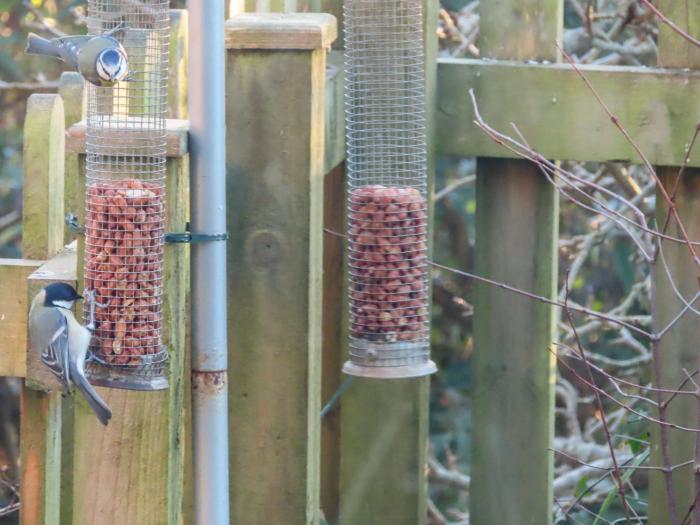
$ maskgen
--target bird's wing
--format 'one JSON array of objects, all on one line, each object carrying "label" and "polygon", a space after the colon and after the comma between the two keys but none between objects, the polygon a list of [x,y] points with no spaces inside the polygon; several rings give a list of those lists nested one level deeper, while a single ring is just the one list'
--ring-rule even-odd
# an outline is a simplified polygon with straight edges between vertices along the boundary
[{"label": "bird's wing", "polygon": [[61,382],[65,389],[70,383],[68,360],[69,354],[68,343],[69,333],[67,319],[55,308],[42,308],[34,320],[32,330],[32,343],[35,348],[41,351],[41,360]]}]

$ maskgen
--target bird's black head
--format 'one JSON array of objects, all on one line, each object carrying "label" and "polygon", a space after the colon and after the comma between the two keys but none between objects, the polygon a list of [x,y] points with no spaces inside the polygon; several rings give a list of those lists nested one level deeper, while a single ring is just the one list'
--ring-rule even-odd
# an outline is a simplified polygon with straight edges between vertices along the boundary
[{"label": "bird's black head", "polygon": [[49,284],[44,290],[45,292],[45,297],[44,306],[51,307],[58,307],[70,309],[75,301],[82,298],[71,285],[60,282]]}]

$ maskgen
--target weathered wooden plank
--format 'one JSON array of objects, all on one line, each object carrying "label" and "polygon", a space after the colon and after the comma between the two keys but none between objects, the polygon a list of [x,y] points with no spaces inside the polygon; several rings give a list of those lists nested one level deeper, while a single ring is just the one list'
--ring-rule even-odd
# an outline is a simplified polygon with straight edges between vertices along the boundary
[{"label": "weathered wooden plank", "polygon": [[342,429],[340,517],[338,523],[345,525],[421,524],[426,522],[426,454],[428,429],[427,422],[428,390],[429,380],[425,378],[380,381],[355,377],[352,384],[343,396],[341,408]]},{"label": "weathered wooden plank", "polygon": [[[598,161],[618,160],[639,163],[640,159],[626,140],[615,128],[583,82],[567,64],[528,64],[508,62],[488,62],[466,59],[441,59],[438,70],[437,144],[442,153],[470,156],[515,157],[512,153],[492,141],[473,124],[474,116],[468,90],[474,88],[480,111],[484,119],[497,130],[516,138],[510,123],[516,124],[532,147],[548,158],[567,160]],[[700,72],[676,71],[662,69],[580,65],[581,69],[652,162],[663,165],[681,165],[700,111]],[[700,166],[700,148],[696,148],[690,160],[691,166]],[[506,112],[503,104],[509,100]]]},{"label": "weathered wooden plank", "polygon": [[186,48],[188,40],[188,12],[184,9],[171,9],[170,16],[169,67],[168,98],[168,119],[186,119],[188,114],[187,100],[188,78],[188,57]]},{"label": "weathered wooden plank", "polygon": [[326,72],[325,117],[325,138],[324,173],[328,173],[345,159],[345,130],[344,107],[344,83],[343,60],[342,52],[335,51],[330,53],[328,57]]},{"label": "weathered wooden plank", "polygon": [[[65,128],[69,128],[84,118],[86,102],[84,80],[78,72],[63,72],[60,78],[59,94],[64,104]],[[76,213],[77,207],[83,205],[83,197],[78,191],[78,154],[73,152],[65,152],[64,182],[64,207],[65,213]],[[74,234],[66,227],[64,235],[64,243],[67,244],[74,238]]]},{"label": "weathered wooden plank", "polygon": [[20,421],[21,449],[20,453],[21,473],[20,498],[22,503],[20,511],[20,525],[59,525],[61,502],[60,484],[61,450],[61,394],[53,393],[49,394],[23,387],[20,399]]},{"label": "weathered wooden plank", "polygon": [[[170,351],[170,419],[168,485],[169,483],[168,524],[192,523],[193,498],[192,481],[191,411],[190,336],[190,245],[166,245],[164,273],[166,282],[170,283],[169,296],[163,306]],[[171,10],[170,14],[169,83],[168,114],[170,118],[187,118],[189,112],[187,103],[188,61],[188,14],[186,10]],[[168,224],[176,231],[185,231],[189,220],[189,156],[180,159],[168,159]]]},{"label": "weathered wooden plank", "polygon": [[0,376],[7,376],[26,377],[27,321],[28,304],[27,297],[27,277],[41,265],[42,261],[38,261],[19,259],[0,259],[0,282],[3,288],[3,292],[0,296],[0,356]]},{"label": "weathered wooden plank", "polygon": [[[665,388],[676,388],[685,378],[683,370],[695,370],[698,366],[698,342],[700,338],[700,321],[696,315],[690,313],[676,323],[660,342],[662,383]],[[700,241],[700,174],[694,169],[683,176],[675,202],[691,239]],[[689,254],[686,246],[665,242],[662,247],[676,286],[686,299],[690,300],[698,291],[698,271]],[[656,277],[657,293],[657,316],[654,326],[663,327],[674,319],[683,306],[675,294],[660,260]],[[650,472],[650,523],[661,525],[671,525],[664,475],[660,472]],[[676,465],[694,458],[695,436],[691,433],[669,428],[668,433],[671,464]],[[666,418],[680,425],[697,428],[697,400],[689,396],[678,396],[668,407]],[[678,469],[673,474],[674,488],[679,516],[684,516],[694,499],[693,469]],[[658,428],[654,424],[652,435],[652,460],[655,465],[663,465],[663,459]],[[658,172],[669,192],[675,185],[678,168],[659,168]],[[657,224],[664,225],[668,208],[662,196],[657,195]],[[677,224],[672,218],[667,233],[676,236],[681,236]]]},{"label": "weathered wooden plank", "polygon": [[[64,151],[64,109],[60,96],[47,94],[33,94],[28,98],[24,132],[24,147],[23,228],[22,248],[23,258],[45,259],[59,251],[63,245],[63,229]],[[60,238],[55,232],[60,229],[61,233]]]},{"label": "weathered wooden plank", "polygon": [[[318,523],[319,501],[321,324],[323,220],[323,112],[326,50],[320,48],[311,50],[229,50],[227,64],[227,123],[235,132],[227,135],[227,160],[229,207],[228,228],[234,248],[228,252],[229,280],[229,360],[233,365],[229,372],[230,483],[231,523],[259,522],[261,514],[268,523]],[[335,24],[332,18],[306,15],[311,21]],[[270,16],[270,26],[277,26],[278,15]],[[333,34],[333,28],[319,28],[322,34]]]},{"label": "weathered wooden plank", "polygon": [[488,58],[518,60],[556,60],[559,56],[554,42],[560,42],[563,28],[563,6],[557,6],[550,0],[495,0],[489,2],[486,9],[481,9],[479,44],[481,56]]},{"label": "weathered wooden plank", "polygon": [[[427,520],[427,453],[429,390],[430,377],[411,379],[376,380],[356,378],[341,399],[340,517],[337,523],[345,525],[422,524]],[[436,33],[438,1],[424,0],[423,5],[426,54],[426,99],[428,138],[432,136],[435,101],[435,86],[437,43]],[[431,140],[429,144],[428,184],[430,195],[434,184],[434,159]],[[432,219],[428,237],[432,237]]]},{"label": "weathered wooden plank", "polygon": [[[69,525],[72,521],[73,455],[73,441],[74,404],[72,396],[67,396],[62,399],[61,408],[61,419],[62,435],[69,437],[62,440],[61,461],[61,523]],[[87,99],[84,80],[78,72],[64,72],[61,76],[59,91],[64,104],[65,120],[65,127],[68,128],[83,119],[86,114]],[[84,197],[80,189],[79,175],[80,163],[79,154],[71,152],[65,152],[65,178],[64,201],[65,213],[78,214],[78,209],[84,207]],[[75,238],[75,234],[65,227],[64,239],[67,244]],[[76,314],[81,316],[81,304],[76,306]]]},{"label": "weathered wooden plank", "polygon": [[[472,413],[472,463],[471,518],[476,525],[498,523],[518,524],[550,523],[551,507],[552,457],[549,449],[553,435],[555,362],[550,350],[554,350],[554,312],[552,307],[479,283],[474,290],[474,339]],[[476,256],[476,272],[480,275],[552,298],[556,291],[556,250],[558,198],[544,183],[536,165],[503,159],[479,159],[477,182],[477,239]]]},{"label": "weathered wooden plank", "polygon": [[[698,69],[700,65],[700,48],[684,39],[664,23],[659,23],[658,64],[663,67],[672,68],[687,68]],[[662,12],[682,29],[697,39],[700,34],[700,17],[698,13],[698,5],[694,2],[688,1],[658,0],[655,4]]]},{"label": "weathered wooden plank", "polygon": [[325,13],[308,14],[302,13],[273,14],[251,13],[245,13],[237,15],[226,22],[225,31],[225,44],[228,49],[266,49],[309,50],[330,48],[331,43],[337,38],[337,26],[333,16]]},{"label": "weathered wooden plank", "polygon": [[[344,291],[345,273],[344,239],[328,232],[324,237],[323,250],[322,380],[321,395],[322,404],[328,402],[340,386],[344,378],[340,372],[347,352],[346,311],[346,296]],[[340,483],[340,433],[341,429],[340,408],[342,403],[338,402],[331,411],[324,416],[321,422],[321,508],[327,523],[337,523]],[[324,230],[334,232],[342,232],[345,225],[345,207],[341,203],[345,202],[345,182],[344,172],[345,166],[341,164],[324,176]]]},{"label": "weathered wooden plank", "polygon": [[[165,321],[164,342],[170,351],[169,392],[170,396],[168,408],[169,431],[168,458],[168,524],[191,523],[191,519],[182,514],[191,490],[191,480],[185,476],[187,458],[191,464],[191,436],[188,432],[190,420],[190,355],[186,329],[189,329],[189,317],[190,247],[186,244],[167,244],[165,250],[164,280],[166,287],[163,313]],[[170,231],[185,231],[189,218],[189,155],[179,159],[168,159],[167,212],[166,222]]]},{"label": "weathered wooden plank", "polygon": [[[698,345],[700,338],[700,318],[689,312],[661,340],[659,348],[662,386],[673,389],[685,379],[683,369],[694,370],[699,366]],[[691,239],[700,241],[700,168],[686,170],[678,188],[675,204]],[[698,271],[686,246],[663,241],[661,247],[676,285],[681,294],[689,300],[698,292]],[[700,69],[700,51],[664,25],[660,24],[658,61],[660,66]],[[656,275],[657,301],[655,325],[658,329],[669,324],[683,306],[676,295],[660,261]],[[668,503],[665,478],[661,472],[651,471],[649,475],[649,522],[660,525],[673,525]],[[682,27],[697,36],[700,27],[700,5],[690,3],[661,0],[655,4]],[[682,519],[695,499],[695,488],[693,482],[693,469],[678,469],[672,475],[678,519]],[[665,418],[693,429],[698,427],[698,400],[688,396],[678,396],[668,407]],[[694,458],[696,435],[668,428],[669,451],[672,466]],[[671,194],[677,182],[678,167],[658,167],[657,171],[667,191]],[[652,464],[663,465],[660,430],[656,425],[652,425]],[[663,196],[657,191],[656,223],[664,226],[668,212]],[[675,220],[670,219],[668,233],[678,237],[682,236]],[[698,112],[687,108],[689,116],[697,121]]]},{"label": "weathered wooden plank", "polygon": [[[48,259],[58,252],[63,245],[64,169],[64,112],[60,95],[34,95],[29,97],[24,130],[24,200],[22,249],[24,257]],[[58,525],[60,517],[61,420],[62,406],[61,394],[35,391],[23,386],[20,401],[20,453],[21,473],[20,496],[23,503],[20,512],[20,525]],[[27,286],[26,291],[28,299],[39,290],[35,286]]]},{"label": "weathered wooden plank", "polygon": [[[551,523],[553,460],[550,450],[554,431],[554,394],[556,363],[551,352],[555,338],[555,313],[553,308],[480,283],[474,289],[474,339],[472,413],[472,440],[470,522],[476,525],[503,523],[518,525]],[[536,165],[527,161],[486,158],[490,150],[482,150],[477,160],[476,273],[548,297],[556,297],[558,218],[558,196]],[[563,4],[557,0],[507,0],[482,4],[480,48],[485,56],[501,59],[558,59],[554,41],[560,36]],[[511,120],[510,109],[521,104],[512,104],[504,111],[504,100],[521,101],[521,97],[500,100],[499,114]],[[479,93],[502,88],[497,82],[480,88]],[[538,94],[552,101],[550,91],[544,90]],[[465,92],[471,84],[463,84],[459,90]],[[469,115],[462,113],[461,118],[468,122]],[[521,77],[517,84],[527,86]]]},{"label": "weathered wooden plank", "polygon": [[[182,157],[188,152],[188,136],[189,124],[187,120],[175,119],[166,119],[166,155],[169,157]],[[80,121],[66,130],[65,137],[66,151],[72,153],[79,153],[84,154],[86,145],[86,133],[87,129],[85,121]],[[115,134],[115,140],[124,141],[123,135],[118,139]],[[119,134],[119,129],[114,131]]]}]

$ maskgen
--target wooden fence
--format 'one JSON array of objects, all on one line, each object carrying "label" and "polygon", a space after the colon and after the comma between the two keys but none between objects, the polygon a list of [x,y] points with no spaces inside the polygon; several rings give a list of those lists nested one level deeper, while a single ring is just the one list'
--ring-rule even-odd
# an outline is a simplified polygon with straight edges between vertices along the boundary
[{"label": "wooden fence", "polygon": [[[355,381],[322,421],[319,409],[341,385],[340,367],[345,355],[345,314],[342,241],[322,231],[343,229],[343,126],[341,48],[333,18],[322,15],[239,15],[239,11],[327,11],[342,19],[339,0],[231,1],[227,26],[227,160],[229,211],[230,493],[233,525],[319,523],[320,509],[329,525],[405,525],[425,523],[429,379]],[[21,398],[22,525],[192,524],[191,463],[189,451],[188,246],[166,246],[165,338],[171,354],[169,391],[152,393],[100,390],[115,414],[108,428],[101,427],[82,400],[45,389],[44,374],[26,344],[27,299],[49,281],[81,282],[82,240],[64,249],[73,236],[64,229],[63,213],[82,214],[85,173],[82,83],[75,74],[63,74],[59,95],[31,95],[25,126],[23,258],[0,261],[0,374],[26,378]],[[569,67],[560,64],[555,45],[562,33],[561,0],[506,0],[482,2],[480,49],[490,60],[436,60],[437,2],[426,0],[427,78],[431,148],[446,153],[477,157],[477,273],[544,296],[556,297],[558,218],[558,196],[532,163],[508,158],[509,152],[486,139],[474,126],[468,88],[474,87],[483,116],[499,130],[516,121],[533,147],[550,159],[640,161]],[[475,297],[475,329],[471,524],[540,525],[551,523],[555,362],[550,352],[555,332],[553,309],[478,284]],[[680,166],[700,98],[700,75],[684,68],[700,67],[700,54],[662,25],[659,38],[660,64],[673,69],[584,67],[587,75],[656,165]],[[173,11],[168,136],[168,230],[184,231],[188,216],[186,11]],[[697,353],[696,325],[679,327],[664,345],[665,371],[680,371]],[[696,239],[700,234],[698,169],[691,169],[678,204]],[[667,524],[661,475],[651,474],[651,524]],[[697,283],[675,247],[667,255],[690,297]],[[672,315],[672,289],[660,282],[659,321]],[[679,457],[692,455],[688,437],[671,433],[673,452]],[[678,1],[659,0],[658,7],[679,21],[687,15]],[[678,404],[673,420],[693,422],[695,410],[691,402]],[[690,475],[677,474],[678,494],[690,505]],[[700,29],[700,7],[690,6],[690,28]],[[700,166],[700,152],[696,148],[689,165]]]}]

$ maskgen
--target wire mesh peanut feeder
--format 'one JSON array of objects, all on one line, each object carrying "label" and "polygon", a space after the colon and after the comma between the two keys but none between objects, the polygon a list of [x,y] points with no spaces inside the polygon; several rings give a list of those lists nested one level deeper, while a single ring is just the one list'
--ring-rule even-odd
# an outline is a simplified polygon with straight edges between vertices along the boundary
[{"label": "wire mesh peanut feeder", "polygon": [[97,385],[140,390],[155,390],[168,387],[165,372],[168,354],[162,342],[163,261],[165,216],[165,167],[166,159],[165,118],[167,107],[167,78],[169,2],[160,0],[89,0],[88,5],[88,27],[90,34],[98,35],[113,31],[128,55],[129,73],[127,80],[103,88],[88,83],[87,132],[87,178],[85,219],[84,322],[94,328],[91,349],[93,357],[88,367],[89,380]]},{"label": "wire mesh peanut feeder", "polygon": [[387,378],[417,377],[433,373],[438,369],[430,359],[427,248],[427,152],[422,0],[345,0],[346,136],[348,176],[348,259],[350,314],[350,358],[342,368],[345,373],[366,377]]}]

